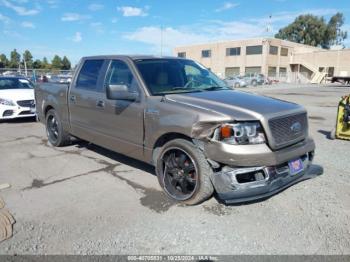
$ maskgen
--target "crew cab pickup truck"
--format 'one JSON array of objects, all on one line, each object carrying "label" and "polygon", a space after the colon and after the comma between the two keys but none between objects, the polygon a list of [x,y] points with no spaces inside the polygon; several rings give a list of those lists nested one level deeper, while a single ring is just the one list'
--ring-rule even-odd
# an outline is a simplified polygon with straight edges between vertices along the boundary
[{"label": "crew cab pickup truck", "polygon": [[308,124],[307,111],[300,105],[231,89],[213,73],[194,61],[180,58],[144,56],[96,56],[82,58],[69,86],[44,84],[35,89],[38,119],[45,124],[49,142],[54,146],[63,146],[69,144],[71,136],[79,138],[128,156],[154,165],[160,185],[169,197],[185,204],[196,204],[210,198],[215,190],[219,199],[226,203],[246,202],[268,197],[294,184],[317,174],[311,164],[314,156],[315,144],[308,134]]}]

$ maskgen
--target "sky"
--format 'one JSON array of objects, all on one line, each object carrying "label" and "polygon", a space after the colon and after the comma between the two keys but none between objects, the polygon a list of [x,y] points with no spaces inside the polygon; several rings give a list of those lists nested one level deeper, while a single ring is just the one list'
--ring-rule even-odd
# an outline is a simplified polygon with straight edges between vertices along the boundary
[{"label": "sky", "polygon": [[[55,54],[62,56],[66,55],[73,63],[77,63],[82,56],[106,54],[138,54],[171,55],[173,47],[184,45],[210,42],[223,40],[252,38],[259,37],[271,37],[281,28],[292,22],[298,15],[307,13],[322,16],[327,19],[337,12],[343,12],[346,19],[342,29],[347,31],[350,37],[350,0],[252,0],[248,1],[240,0],[229,1],[215,0],[103,0],[0,0],[0,53],[4,53],[8,56],[15,47],[21,54],[28,48],[35,58],[41,59],[46,56],[50,61]],[[350,39],[345,42],[346,47],[350,47]]]}]

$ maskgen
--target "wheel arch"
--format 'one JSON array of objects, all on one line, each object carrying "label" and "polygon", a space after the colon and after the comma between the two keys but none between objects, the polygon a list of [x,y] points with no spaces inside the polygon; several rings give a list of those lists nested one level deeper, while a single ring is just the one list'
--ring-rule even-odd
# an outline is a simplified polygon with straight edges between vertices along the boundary
[{"label": "wheel arch", "polygon": [[44,115],[45,119],[49,110],[54,109],[55,111],[55,108],[51,105],[47,105],[44,110]]},{"label": "wheel arch", "polygon": [[157,158],[161,147],[168,142],[175,139],[183,139],[192,142],[192,138],[187,135],[180,133],[174,132],[170,132],[162,135],[157,139],[153,146],[152,157],[153,164],[154,163],[156,163],[156,158]]}]

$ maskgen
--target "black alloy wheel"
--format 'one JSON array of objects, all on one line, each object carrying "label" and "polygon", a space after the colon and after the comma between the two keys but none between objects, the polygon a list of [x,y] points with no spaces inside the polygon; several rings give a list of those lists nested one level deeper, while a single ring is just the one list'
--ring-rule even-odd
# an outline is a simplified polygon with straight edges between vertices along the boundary
[{"label": "black alloy wheel", "polygon": [[161,157],[163,173],[163,183],[165,191],[173,198],[179,201],[183,201],[189,199],[196,191],[198,183],[198,170],[194,161],[191,156],[182,149],[174,147],[172,147],[163,152]]}]

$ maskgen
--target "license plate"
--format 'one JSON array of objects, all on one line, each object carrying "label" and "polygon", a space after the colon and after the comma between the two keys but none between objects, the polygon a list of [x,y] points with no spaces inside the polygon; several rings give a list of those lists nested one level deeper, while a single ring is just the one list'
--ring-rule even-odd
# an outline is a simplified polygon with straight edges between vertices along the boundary
[{"label": "license plate", "polygon": [[298,159],[290,161],[288,163],[291,175],[295,175],[303,171],[303,163],[301,159]]}]

